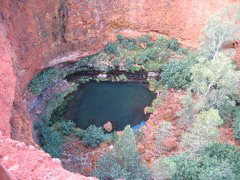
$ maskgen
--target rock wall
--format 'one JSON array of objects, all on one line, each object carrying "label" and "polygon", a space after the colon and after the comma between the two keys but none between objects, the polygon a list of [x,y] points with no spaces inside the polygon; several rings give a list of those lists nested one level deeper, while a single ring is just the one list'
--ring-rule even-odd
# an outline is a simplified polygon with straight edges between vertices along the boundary
[{"label": "rock wall", "polygon": [[226,0],[222,1],[210,0],[90,0],[5,0],[0,0],[0,63],[1,67],[0,72],[0,129],[7,135],[13,138],[28,143],[32,143],[31,126],[31,122],[28,116],[24,94],[28,84],[33,77],[44,68],[60,62],[69,61],[76,61],[79,57],[92,54],[102,49],[108,40],[115,40],[116,34],[121,33],[131,36],[138,35],[142,33],[163,34],[172,37],[178,37],[185,45],[196,47],[203,28],[209,16],[222,7],[230,6],[237,0]]},{"label": "rock wall", "polygon": [[[2,136],[1,131],[0,132],[0,164],[6,169],[8,174],[12,176],[11,180],[15,180],[15,178],[19,180],[45,180],[49,179],[60,180],[97,180],[96,178],[88,177],[88,178],[76,173],[72,173],[62,168],[60,160],[56,158],[52,159],[49,154],[45,153],[44,151],[37,147],[31,145],[27,146],[25,143],[10,139]],[[0,167],[0,178],[3,173],[2,169]],[[0,180],[5,180],[4,178]]]}]

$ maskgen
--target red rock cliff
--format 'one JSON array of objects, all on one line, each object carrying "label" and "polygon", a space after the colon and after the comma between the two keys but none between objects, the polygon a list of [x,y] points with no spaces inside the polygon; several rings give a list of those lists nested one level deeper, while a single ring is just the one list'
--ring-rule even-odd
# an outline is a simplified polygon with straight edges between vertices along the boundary
[{"label": "red rock cliff", "polygon": [[75,60],[80,57],[93,53],[103,48],[104,44],[120,32],[131,35],[135,35],[139,33],[148,33],[163,34],[180,38],[187,45],[194,46],[197,44],[201,31],[210,15],[222,7],[231,5],[237,0],[226,0],[222,1],[210,0],[115,0],[25,0],[0,0],[0,71],[0,129],[4,134],[13,138],[28,143],[32,143],[31,128],[31,122],[29,119],[23,94],[32,77],[42,69],[47,66],[61,62]]}]

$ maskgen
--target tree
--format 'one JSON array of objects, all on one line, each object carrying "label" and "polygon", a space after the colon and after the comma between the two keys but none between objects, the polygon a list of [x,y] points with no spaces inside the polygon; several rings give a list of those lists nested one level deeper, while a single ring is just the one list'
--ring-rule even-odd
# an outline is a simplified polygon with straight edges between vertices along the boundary
[{"label": "tree", "polygon": [[[116,142],[113,150],[109,152],[98,161],[97,166],[93,174],[94,175],[102,179],[116,179],[120,178],[131,179],[145,180],[150,179],[151,175],[149,171],[145,166],[141,164],[140,160],[140,156],[137,150],[136,142],[133,130],[130,126],[127,126],[123,131],[123,135],[119,137],[118,138]],[[116,168],[111,168],[114,167]]]},{"label": "tree", "polygon": [[156,136],[156,144],[158,152],[160,152],[165,149],[163,147],[162,145],[163,141],[171,135],[172,130],[172,126],[171,122],[169,122],[165,121],[167,122],[162,122],[159,126],[156,133],[155,138]]},{"label": "tree", "polygon": [[191,69],[192,77],[191,89],[199,95],[199,104],[201,104],[203,109],[208,109],[212,107],[219,109],[220,113],[224,116],[229,112],[225,110],[231,110],[231,106],[235,105],[234,99],[231,98],[238,93],[238,73],[235,66],[228,57],[222,54],[218,54],[215,59],[209,60],[206,58],[199,58],[198,63],[194,65]]},{"label": "tree", "polygon": [[175,173],[177,169],[176,163],[171,159],[169,158],[165,158],[161,159],[162,158],[158,159],[154,162],[154,164],[152,168],[153,175],[155,180],[161,180],[170,179]]},{"label": "tree", "polygon": [[219,115],[218,110],[214,109],[210,109],[207,111],[203,111],[197,115],[196,119],[193,123],[192,128],[191,126],[190,132],[186,132],[183,136],[182,138],[181,145],[185,148],[194,153],[200,150],[204,146],[215,142],[218,141],[219,137],[219,133],[218,126],[222,125],[223,121]]},{"label": "tree", "polygon": [[232,9],[225,9],[225,10],[212,15],[209,21],[207,26],[204,30],[204,34],[202,42],[202,52],[204,56],[210,59],[215,59],[216,55],[222,50],[222,46],[227,43],[233,42],[239,39],[239,38],[237,34],[239,32],[240,28],[239,24],[237,24],[238,16],[234,17],[234,10]]}]

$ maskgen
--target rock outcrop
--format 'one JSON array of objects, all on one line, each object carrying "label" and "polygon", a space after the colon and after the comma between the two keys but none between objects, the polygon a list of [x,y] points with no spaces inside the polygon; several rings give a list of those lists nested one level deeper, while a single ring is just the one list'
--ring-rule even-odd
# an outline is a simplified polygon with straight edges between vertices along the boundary
[{"label": "rock outcrop", "polygon": [[[9,174],[19,180],[43,180],[47,179],[62,180],[96,180],[96,178],[89,177],[89,178],[83,176],[79,174],[72,173],[62,168],[60,160],[56,158],[52,159],[49,154],[45,153],[44,151],[37,147],[30,145],[29,146],[24,143],[5,137],[0,134],[0,164],[6,169]],[[1,168],[0,173],[1,175]]]}]

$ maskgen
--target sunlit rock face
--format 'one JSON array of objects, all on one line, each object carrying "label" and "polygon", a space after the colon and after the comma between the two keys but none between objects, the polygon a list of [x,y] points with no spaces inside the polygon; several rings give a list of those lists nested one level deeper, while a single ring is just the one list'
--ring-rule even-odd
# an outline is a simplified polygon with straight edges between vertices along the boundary
[{"label": "sunlit rock face", "polygon": [[230,6],[237,0],[226,0],[222,1],[210,0],[183,0],[177,1],[155,0],[95,0],[91,1],[87,0],[30,0],[26,1],[6,0],[0,0],[0,27],[1,31],[0,38],[0,63],[1,67],[0,72],[1,79],[0,84],[1,95],[0,106],[1,107],[0,114],[1,121],[0,128],[5,134],[9,136],[11,131],[12,138],[27,142],[32,144],[31,131],[31,123],[26,108],[24,93],[29,82],[38,72],[44,68],[61,62],[74,61],[80,57],[92,54],[102,49],[107,42],[115,39],[117,34],[121,33],[130,36],[137,36],[143,33],[149,33],[155,35],[163,34],[172,37],[178,37],[186,46],[197,47],[198,41],[202,30],[210,15],[222,7]]}]

